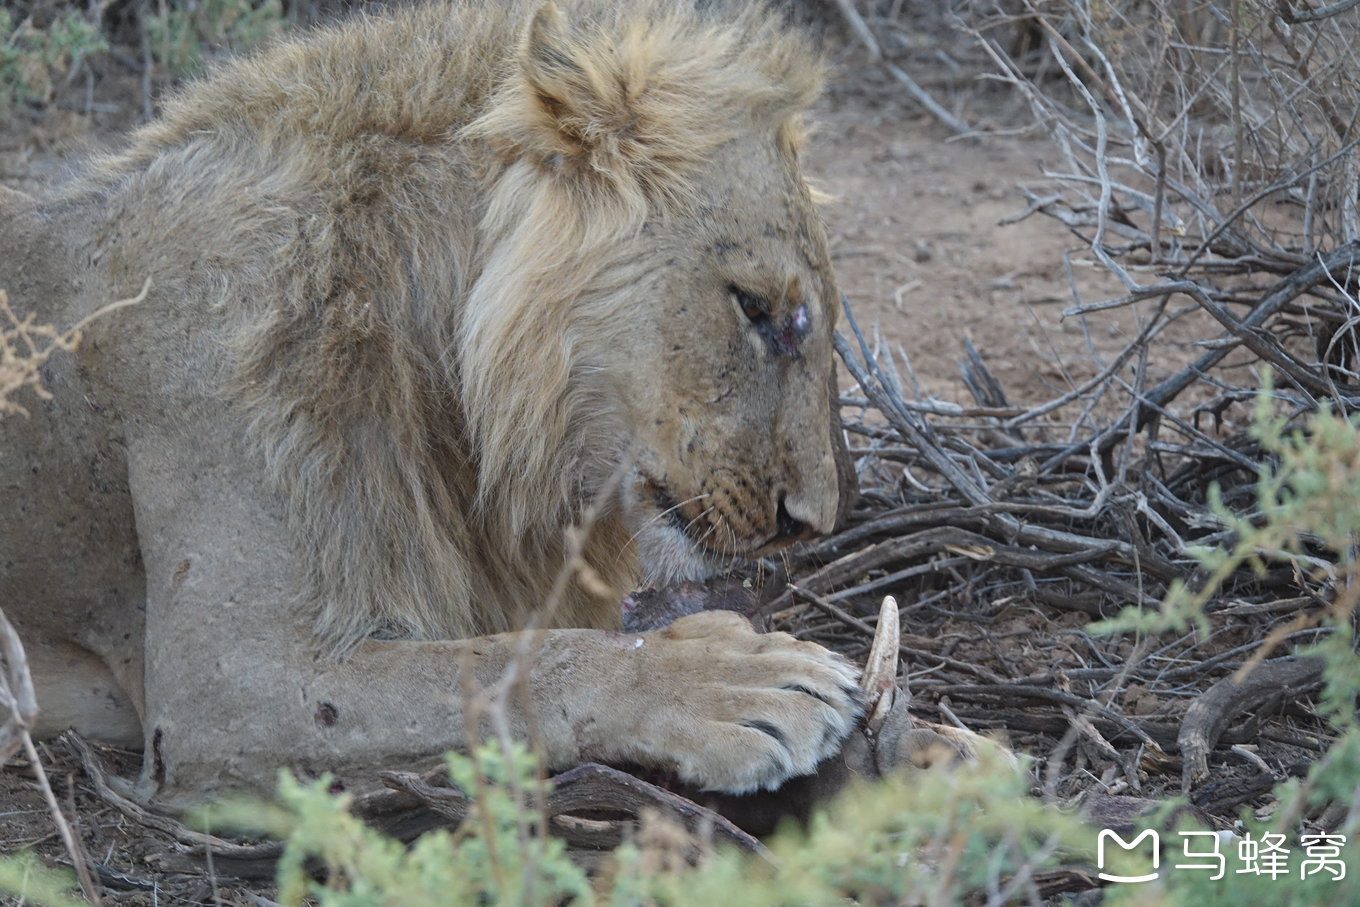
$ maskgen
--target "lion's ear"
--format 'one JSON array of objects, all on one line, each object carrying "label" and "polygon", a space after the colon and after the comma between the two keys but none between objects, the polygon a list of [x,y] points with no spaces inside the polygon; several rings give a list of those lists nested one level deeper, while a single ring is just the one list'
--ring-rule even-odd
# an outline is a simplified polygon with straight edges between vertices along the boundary
[{"label": "lion's ear", "polygon": [[546,2],[535,14],[529,27],[522,52],[522,64],[525,76],[535,95],[534,100],[541,105],[544,113],[554,120],[568,113],[568,96],[573,84],[581,81],[583,74],[581,66],[569,57],[571,45],[563,13],[554,2]]},{"label": "lion's ear", "polygon": [[639,112],[635,106],[645,88],[651,61],[639,58],[642,49],[621,35],[607,37],[597,26],[572,27],[555,3],[547,2],[537,11],[528,30],[520,62],[546,150],[569,157],[589,157],[620,152],[620,141],[628,137],[630,126],[635,126]]},{"label": "lion's ear", "polygon": [[584,10],[568,6],[566,15],[551,1],[539,8],[525,31],[516,66],[481,115],[465,131],[466,136],[488,140],[504,158],[544,167],[594,189],[601,177],[628,196],[659,193],[680,197],[685,169],[743,131],[788,130],[793,117],[810,103],[819,83],[820,66],[795,35],[757,7],[725,18],[704,14],[689,4],[637,3],[587,4]]}]

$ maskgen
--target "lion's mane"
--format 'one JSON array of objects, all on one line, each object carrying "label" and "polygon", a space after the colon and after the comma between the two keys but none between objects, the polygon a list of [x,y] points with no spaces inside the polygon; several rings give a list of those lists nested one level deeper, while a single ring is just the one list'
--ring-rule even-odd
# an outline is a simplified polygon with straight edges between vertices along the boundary
[{"label": "lion's mane", "polygon": [[[666,303],[629,297],[629,283],[653,263],[618,255],[645,222],[684,209],[691,166],[743,129],[778,130],[790,143],[821,78],[808,47],[766,10],[657,0],[563,3],[562,10],[527,0],[508,4],[440,3],[340,25],[227,66],[184,90],[123,152],[96,161],[69,197],[154,192],[165,200],[165,236],[193,252],[191,266],[160,280],[156,289],[221,315],[224,385],[277,482],[308,565],[309,597],[325,637],[340,646],[373,632],[420,638],[466,637],[520,626],[544,600],[564,562],[564,533],[620,461],[625,431],[592,380],[591,357],[626,339],[631,307]],[[605,590],[624,591],[636,578],[622,520],[603,514],[583,554]],[[617,603],[574,584],[552,620],[563,625],[609,625]],[[140,275],[114,267],[110,277],[136,284]],[[211,224],[193,220],[201,209],[216,212]]]}]

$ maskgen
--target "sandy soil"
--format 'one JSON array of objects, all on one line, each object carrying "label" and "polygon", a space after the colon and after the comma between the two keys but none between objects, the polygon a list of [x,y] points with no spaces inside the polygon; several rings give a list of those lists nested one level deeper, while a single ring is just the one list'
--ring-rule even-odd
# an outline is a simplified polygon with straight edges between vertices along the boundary
[{"label": "sandy soil", "polygon": [[[884,341],[902,348],[927,392],[955,400],[965,393],[957,371],[965,337],[972,340],[1004,387],[1021,403],[1043,399],[1061,385],[1064,364],[1088,359],[1077,324],[1060,320],[1061,309],[1073,302],[1062,268],[1063,254],[1081,244],[1059,224],[1039,216],[1005,227],[999,222],[1025,209],[1022,185],[1039,181],[1041,161],[1054,154],[1046,140],[1020,137],[953,138],[942,126],[890,95],[867,96],[855,89],[855,70],[847,66],[819,112],[806,166],[837,201],[826,209],[834,259],[842,285],[863,327],[878,326]],[[1081,274],[1088,295],[1101,292],[1092,272]],[[1113,324],[1106,339],[1117,341],[1123,332]]]}]

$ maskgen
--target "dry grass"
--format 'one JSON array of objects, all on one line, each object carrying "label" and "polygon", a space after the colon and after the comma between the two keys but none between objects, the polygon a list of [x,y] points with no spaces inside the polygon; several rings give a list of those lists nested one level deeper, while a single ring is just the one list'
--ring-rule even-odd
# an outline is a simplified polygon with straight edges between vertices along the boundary
[{"label": "dry grass", "polygon": [[27,388],[42,401],[50,398],[41,381],[41,368],[57,352],[73,352],[79,345],[83,331],[92,321],[144,300],[150,288],[149,279],[136,296],[110,303],[83,319],[73,327],[64,331],[50,325],[36,323],[36,314],[32,312],[20,318],[13,310],[6,292],[0,288],[0,417],[12,415],[29,416],[29,411],[13,398],[21,389]]},{"label": "dry grass", "polygon": [[42,366],[56,351],[73,351],[80,340],[77,332],[62,332],[50,325],[35,324],[36,316],[31,313],[21,318],[14,313],[5,290],[0,290],[0,416],[13,415],[29,416],[28,410],[13,398],[23,388],[28,387],[40,399],[46,399],[50,396],[42,386],[39,372]]}]

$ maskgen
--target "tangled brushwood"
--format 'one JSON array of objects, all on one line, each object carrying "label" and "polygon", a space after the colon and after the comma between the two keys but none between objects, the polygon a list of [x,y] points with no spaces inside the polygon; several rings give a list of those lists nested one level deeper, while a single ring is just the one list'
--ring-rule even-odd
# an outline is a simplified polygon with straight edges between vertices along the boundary
[{"label": "tangled brushwood", "polygon": [[13,398],[21,388],[30,388],[41,399],[45,393],[41,385],[38,369],[55,352],[73,349],[77,338],[71,334],[63,334],[52,326],[36,324],[32,314],[21,317],[14,312],[4,291],[0,289],[0,415],[27,415],[27,410]]},{"label": "tangled brushwood", "polygon": [[[1277,538],[1260,530],[1328,474],[1331,500],[1346,500],[1349,448],[1341,442],[1324,454],[1287,440],[1293,430],[1321,442],[1326,413],[1350,415],[1359,407],[1360,222],[1356,214],[1360,132],[1353,101],[1360,89],[1360,12],[1352,2],[1310,10],[1296,4],[1017,2],[952,4],[975,59],[1022,97],[1061,153],[1014,222],[1041,214],[1062,222],[1085,246],[1068,267],[1102,268],[1123,288],[1113,299],[1085,299],[1076,279],[1066,316],[1092,332],[1111,311],[1137,326],[1127,346],[1041,405],[1016,405],[988,370],[984,353],[969,347],[961,370],[973,400],[961,405],[915,395],[907,353],[880,348],[857,330],[839,349],[863,394],[842,402],[863,414],[847,420],[867,489],[851,527],[774,569],[788,585],[768,606],[776,622],[842,648],[865,644],[866,602],[888,590],[901,597],[917,700],[975,728],[1006,728],[1041,758],[1040,784],[1058,797],[1096,789],[1153,797],[1182,790],[1206,818],[1227,827],[1244,803],[1269,811],[1272,786],[1335,757],[1355,706],[1318,710],[1308,695],[1322,684],[1328,647],[1351,653],[1354,581],[1349,536],[1314,524]],[[887,66],[909,66],[910,43],[895,4],[880,3],[859,18]],[[1343,797],[1308,813],[1321,828],[1355,827],[1357,804]],[[1181,360],[1159,339],[1193,330],[1195,342]],[[1264,404],[1257,403],[1264,374],[1276,376]]]}]

